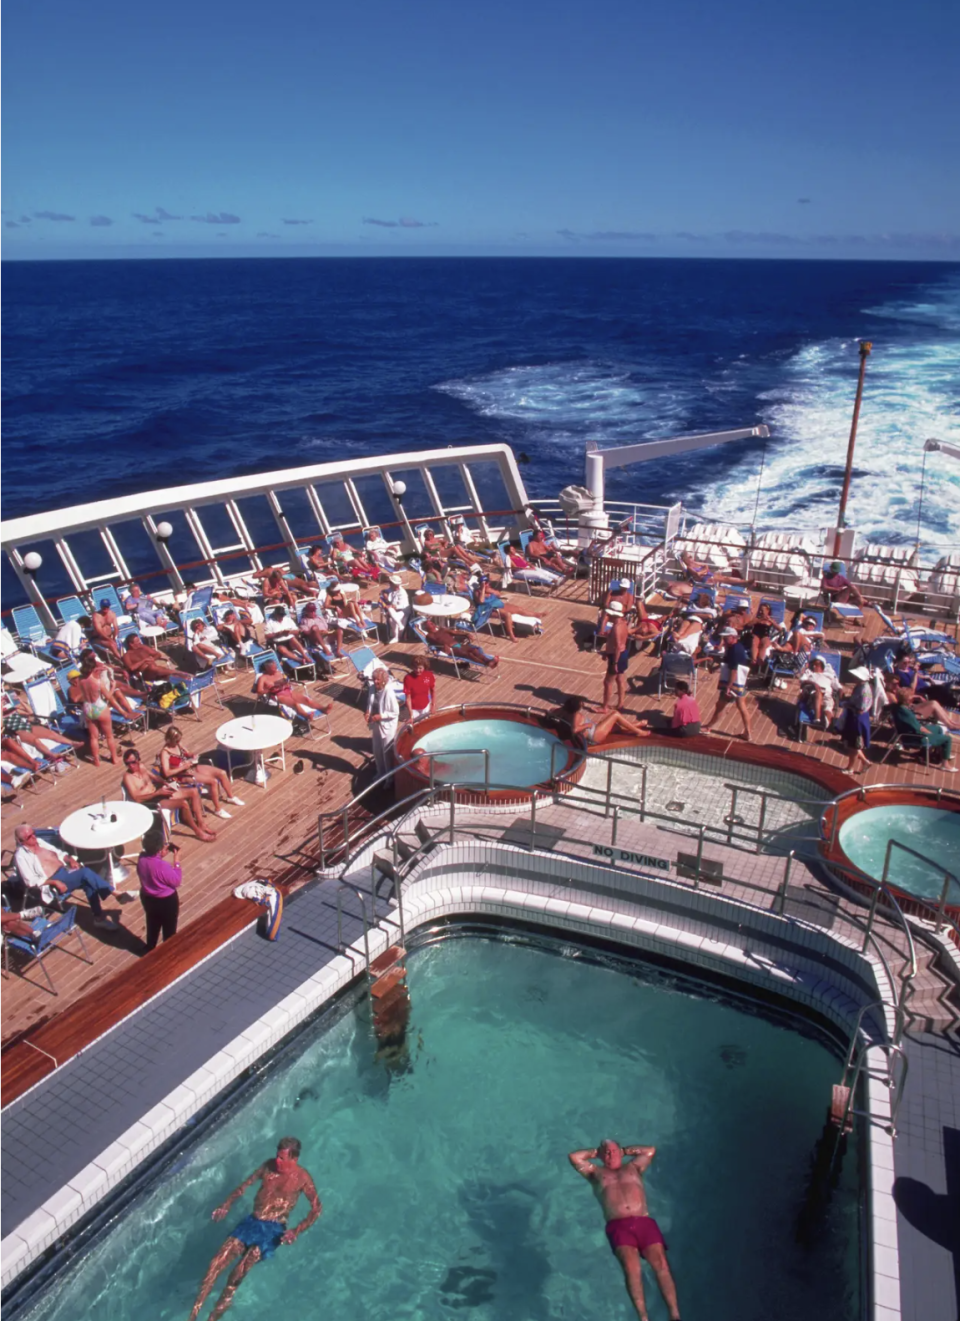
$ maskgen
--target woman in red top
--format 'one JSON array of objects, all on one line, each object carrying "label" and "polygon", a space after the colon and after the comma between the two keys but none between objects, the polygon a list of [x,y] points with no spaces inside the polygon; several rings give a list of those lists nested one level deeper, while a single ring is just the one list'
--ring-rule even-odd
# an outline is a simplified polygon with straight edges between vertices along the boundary
[{"label": "woman in red top", "polygon": [[417,656],[413,659],[411,672],[406,675],[403,682],[403,687],[406,703],[414,720],[428,714],[432,708],[435,689],[435,677],[422,656]]}]

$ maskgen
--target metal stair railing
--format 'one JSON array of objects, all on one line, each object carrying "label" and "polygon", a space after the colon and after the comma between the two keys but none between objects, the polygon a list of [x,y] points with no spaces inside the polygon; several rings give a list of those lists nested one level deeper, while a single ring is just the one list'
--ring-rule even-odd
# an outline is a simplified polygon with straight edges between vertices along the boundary
[{"label": "metal stair railing", "polygon": [[349,891],[359,900],[363,929],[365,968],[369,978],[370,967],[369,924],[363,893],[359,888],[341,879],[338,884],[336,892],[337,922],[337,941],[338,949],[346,954],[347,950],[343,940],[342,923],[342,896],[344,889]]}]

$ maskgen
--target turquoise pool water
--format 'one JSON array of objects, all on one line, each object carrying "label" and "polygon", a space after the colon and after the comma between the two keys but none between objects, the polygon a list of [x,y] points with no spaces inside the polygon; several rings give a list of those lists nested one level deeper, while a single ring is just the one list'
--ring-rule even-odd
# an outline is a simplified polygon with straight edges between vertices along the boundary
[{"label": "turquoise pool water", "polygon": [[[487,748],[490,753],[489,783],[512,787],[530,787],[550,780],[552,754],[554,758],[554,772],[559,773],[566,765],[567,756],[561,740],[549,730],[508,720],[481,719],[455,723],[432,731],[418,738],[416,746],[430,752]],[[437,758],[434,763],[434,774],[437,781],[484,784],[484,758],[479,755],[458,755],[452,752],[449,757]]]},{"label": "turquoise pool water", "polygon": [[[658,1146],[647,1182],[651,1209],[666,1234],[684,1316],[715,1321],[846,1321],[859,1314],[855,1155],[848,1150],[839,1187],[814,1243],[799,1247],[793,1230],[838,1062],[816,1041],[660,973],[636,974],[516,941],[466,937],[427,947],[410,958],[413,1023],[408,1071],[392,1074],[376,1061],[364,1005],[303,1044],[221,1122],[181,1154],[111,1229],[105,1229],[28,1313],[32,1321],[186,1321],[206,1265],[225,1238],[225,1226],[211,1221],[209,1212],[272,1152],[278,1135],[297,1135],[325,1206],[321,1220],[293,1245],[255,1267],[239,1289],[230,1319],[321,1318],[325,1321],[453,1321],[578,1321],[632,1317],[594,1196],[567,1163],[567,1152],[609,1136]],[[647,1290],[651,1321],[667,1316],[651,1278]],[[249,1194],[225,1222],[234,1225],[253,1203]]]},{"label": "turquoise pool water", "polygon": [[[857,813],[840,826],[839,843],[850,860],[863,871],[878,880],[882,878],[887,845],[891,838],[921,853],[935,864],[956,874],[960,872],[960,813],[908,805],[871,808]],[[919,897],[938,901],[942,891],[944,873],[894,848],[888,878],[900,888]],[[953,883],[947,900],[953,903],[960,903],[960,887]]]}]

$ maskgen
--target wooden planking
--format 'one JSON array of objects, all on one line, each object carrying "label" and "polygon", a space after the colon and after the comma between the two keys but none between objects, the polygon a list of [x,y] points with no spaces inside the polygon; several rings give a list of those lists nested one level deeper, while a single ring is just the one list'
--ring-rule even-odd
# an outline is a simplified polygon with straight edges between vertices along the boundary
[{"label": "wooden planking", "polygon": [[[20,1061],[39,1052],[15,1041],[26,1032],[38,1046],[49,1040],[68,1055],[92,1038],[86,1028],[104,1023],[98,1005],[107,1000],[117,1005],[114,1022],[229,937],[249,919],[249,907],[230,897],[233,888],[246,879],[273,876],[292,888],[309,877],[310,851],[304,857],[298,846],[315,833],[317,813],[346,803],[353,792],[354,778],[368,756],[369,739],[353,678],[319,686],[335,698],[332,739],[290,741],[286,773],[275,772],[266,791],[238,780],[246,807],[233,809],[234,820],[216,823],[220,835],[215,845],[198,842],[182,827],[176,828],[184,869],[180,933],[148,958],[142,956],[143,914],[137,901],[122,906],[124,932],[117,936],[91,929],[83,900],[77,908],[94,962],[92,968],[56,950],[49,965],[60,993],[55,999],[42,987],[42,975],[34,968],[30,981],[14,975],[5,981],[3,1007],[4,1071],[25,1079],[37,1068]],[[575,634],[590,629],[596,611],[585,602],[585,582],[567,583],[556,598],[528,598],[515,591],[512,600],[544,618],[546,635],[510,641],[484,633],[483,646],[501,655],[500,669],[479,681],[459,680],[441,662],[436,667],[438,704],[503,700],[539,708],[554,706],[573,691],[599,701],[605,665],[600,655],[578,649]],[[732,706],[723,713],[717,734],[684,743],[689,749],[765,763],[796,772],[802,757],[802,771],[834,793],[853,783],[842,771],[848,758],[835,736],[819,734],[801,747],[780,735],[776,724],[793,704],[794,691],[762,690],[755,696],[754,733],[759,747],[749,747],[737,735],[740,720]],[[35,825],[55,825],[70,812],[103,796],[118,796],[119,768],[84,764],[35,796],[23,795],[24,812],[5,806],[2,827],[3,848],[12,848],[14,826],[25,820]],[[199,723],[191,718],[179,721],[187,746],[198,752],[213,750],[217,725],[250,709],[250,678],[244,674],[224,688],[225,712],[206,696]],[[627,710],[638,715],[661,708],[656,696],[656,660],[645,653],[630,664],[640,690],[628,695]],[[901,766],[873,766],[863,780],[950,786],[948,775],[908,763]],[[385,659],[402,671],[418,645],[398,644],[380,648]],[[701,673],[698,696],[706,717],[716,696],[717,675]],[[155,729],[135,741],[146,761],[159,752],[163,731]],[[830,646],[849,652],[856,637],[831,629]],[[305,773],[294,776],[291,766],[302,759]],[[876,632],[876,617],[871,614],[866,625]]]}]

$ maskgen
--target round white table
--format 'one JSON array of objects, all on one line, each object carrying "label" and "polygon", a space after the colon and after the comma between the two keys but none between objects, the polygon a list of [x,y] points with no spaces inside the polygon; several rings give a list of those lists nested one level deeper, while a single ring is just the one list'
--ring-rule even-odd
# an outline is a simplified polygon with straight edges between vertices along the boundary
[{"label": "round white table", "polygon": [[137,624],[137,631],[143,639],[153,639],[161,637],[165,635],[167,631],[164,627],[157,625],[143,624],[141,625]]},{"label": "round white table", "polygon": [[412,608],[415,614],[433,618],[457,618],[472,611],[473,607],[472,603],[464,597],[450,594],[432,596],[431,604],[414,604]]},{"label": "round white table", "polygon": [[2,676],[5,682],[16,684],[21,684],[45,672],[53,672],[53,665],[29,653],[21,652],[16,652],[7,657],[3,658],[4,671]]},{"label": "round white table", "polygon": [[87,850],[104,850],[106,855],[107,879],[114,887],[127,878],[128,872],[114,862],[112,850],[144,835],[152,826],[154,819],[153,811],[145,805],[133,802],[108,800],[73,812],[60,824],[59,833],[64,842],[72,848]]},{"label": "round white table", "polygon": [[358,594],[361,589],[361,585],[353,582],[346,582],[340,581],[339,586],[340,590],[344,596],[348,596]]},{"label": "round white table", "polygon": [[285,770],[285,759],[284,742],[293,734],[293,723],[284,717],[268,714],[258,714],[233,719],[220,726],[216,732],[216,742],[226,750],[228,762],[228,774],[232,774],[231,752],[252,752],[256,754],[254,759],[256,781],[266,790],[268,775],[266,770],[264,753],[267,749],[279,747],[279,752],[272,759],[279,757],[281,768]]}]

